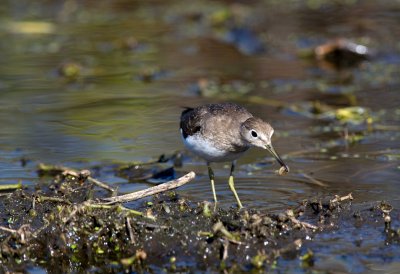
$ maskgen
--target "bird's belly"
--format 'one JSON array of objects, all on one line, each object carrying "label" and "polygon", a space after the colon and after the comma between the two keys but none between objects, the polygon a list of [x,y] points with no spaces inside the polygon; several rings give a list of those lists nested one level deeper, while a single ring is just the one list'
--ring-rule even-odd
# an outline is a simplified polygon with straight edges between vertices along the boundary
[{"label": "bird's belly", "polygon": [[183,138],[184,143],[186,147],[197,155],[209,162],[224,162],[233,161],[241,157],[245,151],[235,152],[220,149],[214,146],[213,143],[206,139],[200,138],[197,134],[192,136],[188,136],[187,139]]}]

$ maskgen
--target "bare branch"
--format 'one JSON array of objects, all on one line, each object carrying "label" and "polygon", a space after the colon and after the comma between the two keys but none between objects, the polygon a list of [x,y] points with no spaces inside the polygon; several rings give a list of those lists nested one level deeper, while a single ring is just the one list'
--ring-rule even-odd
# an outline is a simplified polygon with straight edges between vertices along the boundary
[{"label": "bare branch", "polygon": [[177,179],[161,184],[160,185],[135,192],[113,197],[103,198],[104,201],[106,201],[106,204],[110,204],[127,202],[137,200],[149,196],[162,192],[177,188],[187,183],[195,178],[195,173],[192,171],[187,174]]}]

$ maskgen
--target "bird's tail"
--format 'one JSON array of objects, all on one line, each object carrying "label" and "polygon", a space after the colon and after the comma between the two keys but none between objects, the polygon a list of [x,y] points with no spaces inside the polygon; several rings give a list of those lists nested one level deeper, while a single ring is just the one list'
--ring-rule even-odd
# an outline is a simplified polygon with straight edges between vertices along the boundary
[{"label": "bird's tail", "polygon": [[181,114],[181,117],[193,110],[194,110],[194,108],[188,107],[183,107],[181,108],[185,108],[184,109]]}]

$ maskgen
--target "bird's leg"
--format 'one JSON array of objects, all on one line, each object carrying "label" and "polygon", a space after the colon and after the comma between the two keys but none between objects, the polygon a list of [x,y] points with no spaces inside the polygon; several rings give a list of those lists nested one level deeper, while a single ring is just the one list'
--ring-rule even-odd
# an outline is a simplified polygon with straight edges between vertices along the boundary
[{"label": "bird's leg", "polygon": [[230,188],[234,195],[237,201],[239,209],[243,208],[242,204],[239,198],[234,186],[234,182],[233,173],[235,168],[236,162],[237,161],[233,161],[231,167],[230,175],[229,180],[229,184]]},{"label": "bird's leg", "polygon": [[215,204],[214,205],[214,211],[216,208],[217,202],[217,198],[215,189],[214,178],[214,173],[211,167],[209,162],[207,162],[209,177],[211,184],[211,186],[213,194]]}]

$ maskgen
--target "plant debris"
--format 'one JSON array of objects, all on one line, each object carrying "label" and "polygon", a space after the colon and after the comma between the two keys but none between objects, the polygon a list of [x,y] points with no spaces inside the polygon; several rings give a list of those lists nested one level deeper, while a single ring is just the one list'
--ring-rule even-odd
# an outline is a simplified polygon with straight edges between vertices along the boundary
[{"label": "plant debris", "polygon": [[[311,267],[315,260],[315,252],[306,246],[308,239],[340,225],[340,215],[352,216],[356,223],[361,218],[368,219],[371,211],[376,211],[374,218],[385,227],[388,241],[399,243],[399,232],[391,227],[390,214],[394,211],[390,204],[382,203],[367,211],[354,213],[350,202],[353,198],[352,194],[325,199],[316,199],[304,201],[297,206],[278,214],[273,214],[252,209],[240,210],[235,209],[210,211],[209,203],[193,203],[168,190],[161,185],[143,191],[154,194],[151,190],[156,188],[163,193],[153,196],[152,201],[137,206],[133,209],[119,204],[132,199],[122,199],[123,196],[110,197],[108,190],[100,187],[100,191],[94,191],[95,182],[86,171],[75,171],[60,167],[52,169],[41,165],[39,169],[42,175],[44,170],[54,176],[52,182],[46,186],[16,190],[8,195],[0,197],[1,216],[0,233],[0,259],[2,271],[21,271],[28,266],[39,266],[48,270],[60,272],[77,272],[92,269],[99,271],[155,271],[159,270],[187,272],[193,270],[216,271],[223,269],[230,271],[247,271],[254,269],[267,271],[276,268],[278,259],[290,260],[297,259],[303,267]],[[177,181],[188,181],[195,175],[190,173]],[[103,204],[103,200],[120,203],[116,205]]]}]

